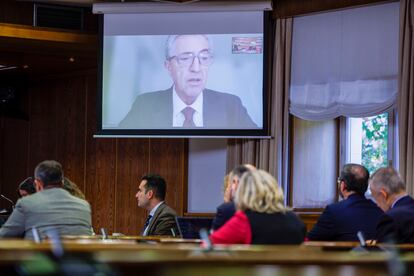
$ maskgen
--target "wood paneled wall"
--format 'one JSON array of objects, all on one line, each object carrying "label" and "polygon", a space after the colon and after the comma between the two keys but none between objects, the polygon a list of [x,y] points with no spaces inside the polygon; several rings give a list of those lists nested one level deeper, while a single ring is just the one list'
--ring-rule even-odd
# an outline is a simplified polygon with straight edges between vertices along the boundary
[{"label": "wood paneled wall", "polygon": [[[48,3],[40,1],[28,1],[28,2],[16,0],[0,0],[0,22],[5,23],[17,24],[26,25],[33,25],[34,21],[34,3],[36,2],[43,5],[62,6],[67,6],[71,7],[79,5],[79,1],[72,1],[75,2],[71,5],[68,5],[68,3]],[[98,29],[97,16],[92,14],[92,4],[88,7],[78,7],[83,9],[84,14],[83,19],[83,29],[84,31],[96,33]]]},{"label": "wood paneled wall", "polygon": [[[29,121],[0,117],[0,192],[16,200],[16,186],[28,176],[32,176],[35,165],[44,159],[54,159],[62,163],[66,176],[81,187],[92,207],[93,226],[97,232],[103,226],[110,232],[120,232],[131,235],[139,233],[147,215],[145,211],[139,208],[134,197],[138,187],[140,177],[147,172],[155,172],[164,176],[167,182],[167,203],[179,213],[183,215],[183,194],[186,175],[187,141],[183,139],[125,139],[93,138],[96,128],[96,72],[92,71],[45,79],[30,83],[27,88],[28,92],[23,104],[30,117]],[[8,207],[7,202],[2,201],[0,207]]]}]

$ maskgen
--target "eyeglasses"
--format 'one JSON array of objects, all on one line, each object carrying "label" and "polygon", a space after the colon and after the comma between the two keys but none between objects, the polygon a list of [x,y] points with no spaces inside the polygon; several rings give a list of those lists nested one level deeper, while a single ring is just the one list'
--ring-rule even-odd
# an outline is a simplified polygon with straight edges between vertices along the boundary
[{"label": "eyeglasses", "polygon": [[191,52],[187,52],[174,56],[170,57],[169,60],[176,58],[174,59],[176,59],[179,66],[186,67],[191,66],[193,63],[196,56],[201,66],[208,66],[212,63],[213,59],[213,55],[207,50],[205,50],[200,52],[196,55],[195,53]]}]

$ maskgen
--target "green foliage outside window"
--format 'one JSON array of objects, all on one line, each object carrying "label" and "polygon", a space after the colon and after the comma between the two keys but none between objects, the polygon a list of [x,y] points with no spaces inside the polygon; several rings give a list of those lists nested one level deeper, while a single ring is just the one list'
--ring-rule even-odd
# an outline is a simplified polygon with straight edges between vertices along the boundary
[{"label": "green foliage outside window", "polygon": [[363,132],[362,143],[362,164],[367,167],[370,173],[375,172],[378,168],[382,167],[387,166],[388,160],[387,156],[388,134],[388,113],[384,113],[377,116],[363,118],[362,125]]}]

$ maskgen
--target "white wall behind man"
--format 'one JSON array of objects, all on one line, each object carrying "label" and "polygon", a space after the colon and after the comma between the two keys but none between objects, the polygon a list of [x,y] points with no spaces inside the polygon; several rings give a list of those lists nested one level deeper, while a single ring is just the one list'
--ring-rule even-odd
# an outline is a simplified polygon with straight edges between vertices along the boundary
[{"label": "white wall behind man", "polygon": [[188,175],[188,212],[193,213],[213,213],[217,210],[215,208],[223,202],[223,179],[226,172],[226,149],[227,139],[189,139]]}]

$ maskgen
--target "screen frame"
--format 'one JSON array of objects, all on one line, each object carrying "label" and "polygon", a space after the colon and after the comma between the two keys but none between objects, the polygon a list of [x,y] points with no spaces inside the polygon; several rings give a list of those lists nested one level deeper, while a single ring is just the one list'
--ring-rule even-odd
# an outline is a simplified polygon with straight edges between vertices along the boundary
[{"label": "screen frame", "polygon": [[271,73],[272,53],[271,51],[273,43],[271,42],[272,34],[272,17],[270,11],[263,11],[263,68],[262,109],[263,127],[256,129],[207,129],[203,128],[185,129],[176,128],[168,129],[102,129],[102,122],[103,94],[103,69],[104,19],[104,14],[99,14],[98,23],[98,35],[99,51],[98,56],[97,97],[97,120],[96,131],[94,137],[112,137],[127,138],[136,137],[143,138],[147,137],[198,138],[214,137],[219,138],[269,138],[269,108],[268,97],[271,87]]}]

